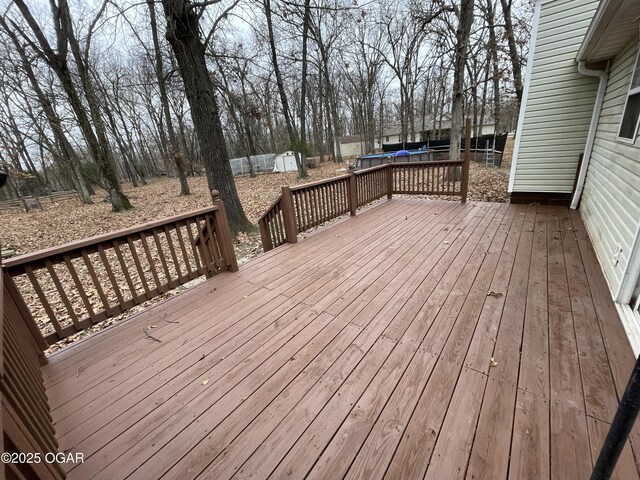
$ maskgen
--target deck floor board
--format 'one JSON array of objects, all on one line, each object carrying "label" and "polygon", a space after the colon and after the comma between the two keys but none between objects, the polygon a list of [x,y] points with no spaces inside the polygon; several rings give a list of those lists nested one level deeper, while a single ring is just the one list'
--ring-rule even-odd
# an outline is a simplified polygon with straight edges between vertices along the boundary
[{"label": "deck floor board", "polygon": [[[69,479],[316,478],[390,479],[435,478],[587,478],[635,359],[578,214],[565,208],[393,198],[302,237],[297,245],[285,245],[247,263],[235,274],[222,274],[54,355],[42,370],[61,449],[85,453],[85,463],[65,466]],[[616,469],[617,478],[638,478],[636,445],[640,439],[637,428]],[[160,341],[149,340],[144,329]]]}]

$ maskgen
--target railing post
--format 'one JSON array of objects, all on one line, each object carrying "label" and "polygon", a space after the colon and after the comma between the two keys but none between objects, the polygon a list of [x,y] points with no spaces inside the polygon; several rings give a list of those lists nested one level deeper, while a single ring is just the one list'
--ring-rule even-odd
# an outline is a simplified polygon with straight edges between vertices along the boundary
[{"label": "railing post", "polygon": [[285,233],[288,243],[297,244],[297,227],[293,202],[293,196],[289,186],[282,186],[282,208],[284,220]]},{"label": "railing post", "polygon": [[222,252],[229,271],[234,272],[238,272],[238,266],[230,228],[223,201],[218,190],[212,190],[211,194],[214,206],[218,207],[214,217],[217,219],[216,226]]},{"label": "railing post", "polygon": [[461,185],[461,202],[466,203],[467,199],[469,176],[470,155],[471,137],[471,119],[467,118],[466,122],[465,135],[465,154],[464,161],[462,166]]},{"label": "railing post", "polygon": [[387,199],[391,199],[392,198],[393,190],[393,164],[389,163],[386,170],[387,190]]},{"label": "railing post", "polygon": [[350,211],[350,215],[353,217],[356,216],[356,212],[358,207],[357,182],[357,178],[354,171],[352,170],[348,173],[350,173],[348,190],[348,202]]}]

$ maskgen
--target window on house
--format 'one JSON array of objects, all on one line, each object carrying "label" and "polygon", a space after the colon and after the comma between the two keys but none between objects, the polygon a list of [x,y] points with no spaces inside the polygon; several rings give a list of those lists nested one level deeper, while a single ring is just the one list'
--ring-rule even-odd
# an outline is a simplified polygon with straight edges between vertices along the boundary
[{"label": "window on house", "polygon": [[621,139],[634,142],[637,134],[640,121],[640,48],[636,60],[631,81],[618,136]]},{"label": "window on house", "polygon": [[385,139],[385,141],[389,141],[389,136],[386,136]]}]

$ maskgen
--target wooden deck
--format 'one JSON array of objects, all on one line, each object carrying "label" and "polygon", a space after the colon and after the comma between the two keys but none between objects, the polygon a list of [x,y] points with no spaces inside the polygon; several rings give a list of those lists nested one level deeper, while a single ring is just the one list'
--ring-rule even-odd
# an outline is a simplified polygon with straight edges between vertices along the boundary
[{"label": "wooden deck", "polygon": [[[587,479],[635,360],[578,214],[563,208],[394,198],[305,238],[299,244],[282,246],[244,265],[238,273],[224,273],[175,298],[52,356],[43,373],[61,450],[85,453],[85,463],[67,466],[69,479],[246,478],[389,479],[446,478],[501,479]],[[628,445],[618,465],[618,479],[639,478],[634,452]],[[631,440],[640,448],[637,429]]]}]

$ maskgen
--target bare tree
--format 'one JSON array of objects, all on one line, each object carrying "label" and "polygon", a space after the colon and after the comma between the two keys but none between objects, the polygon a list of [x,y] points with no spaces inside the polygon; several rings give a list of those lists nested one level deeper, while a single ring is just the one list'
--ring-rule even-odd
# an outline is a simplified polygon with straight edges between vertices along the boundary
[{"label": "bare tree", "polygon": [[464,89],[465,67],[467,60],[468,43],[474,16],[474,0],[461,0],[458,12],[458,25],[456,33],[456,47],[454,61],[454,70],[453,93],[451,113],[451,126],[450,149],[449,157],[451,161],[456,161],[460,159],[460,150],[464,117]]},{"label": "bare tree", "polygon": [[60,119],[52,105],[49,97],[45,94],[38,81],[35,73],[24,48],[14,31],[10,29],[5,20],[4,16],[0,16],[0,25],[4,30],[11,40],[17,53],[19,54],[22,68],[37,98],[61,152],[60,158],[64,162],[68,162],[69,170],[72,172],[80,199],[85,204],[89,204],[93,203],[85,181],[80,171],[80,162],[63,129]]},{"label": "bare tree", "polygon": [[276,48],[276,43],[273,26],[271,0],[263,0],[264,11],[266,19],[268,36],[272,63],[278,89],[279,93],[288,134],[294,153],[299,175],[302,178],[308,176],[305,156],[301,157],[297,147],[301,144],[299,134],[292,117],[287,92],[286,94],[283,78],[280,70]]},{"label": "bare tree", "polygon": [[512,0],[501,0],[502,11],[505,23],[505,35],[507,40],[509,51],[509,56],[512,66],[513,80],[519,106],[522,101],[523,87],[521,69],[521,59],[517,48],[515,35],[512,18]]},{"label": "bare tree", "polygon": [[166,87],[166,81],[167,75],[164,71],[161,48],[158,33],[155,9],[155,2],[152,0],[147,0],[153,44],[154,61],[155,69],[165,126],[168,134],[168,144],[164,144],[166,156],[173,158],[181,187],[180,195],[189,195],[190,191],[185,172],[183,161],[183,154],[180,150],[173,124]]},{"label": "bare tree", "polygon": [[[109,192],[109,199],[115,212],[131,208],[131,204],[122,191],[111,149],[108,142],[104,125],[95,91],[91,83],[89,69],[89,56],[92,28],[90,30],[83,49],[75,35],[69,5],[66,0],[51,1],[51,11],[58,50],[53,49],[40,26],[23,0],[15,0],[15,4],[21,13],[35,39],[28,35],[26,29],[22,29],[12,19],[8,22],[17,33],[22,36],[36,54],[45,61],[58,77],[64,91],[77,119],[80,128]],[[89,111],[88,116],[80,94],[72,76],[68,55],[70,49],[74,65],[80,79],[81,89]],[[103,3],[90,25],[95,25],[107,4]]]},{"label": "bare tree", "polygon": [[184,86],[206,171],[209,189],[220,191],[228,212],[230,225],[233,232],[249,230],[251,226],[245,215],[237,193],[219,114],[218,104],[205,59],[205,48],[200,35],[199,20],[202,8],[218,1],[190,2],[186,0],[162,0],[167,23],[166,36],[176,57]]}]

